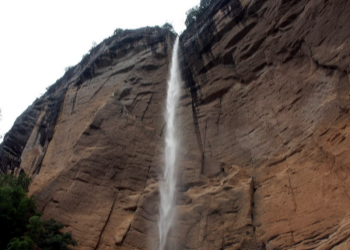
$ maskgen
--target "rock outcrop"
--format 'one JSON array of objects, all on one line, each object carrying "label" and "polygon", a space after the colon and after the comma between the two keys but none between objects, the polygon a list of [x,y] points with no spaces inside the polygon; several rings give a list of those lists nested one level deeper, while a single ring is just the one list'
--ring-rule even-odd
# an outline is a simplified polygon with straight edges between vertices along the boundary
[{"label": "rock outcrop", "polygon": [[[335,249],[350,249],[350,157],[349,131],[350,90],[348,69],[350,64],[350,34],[348,30],[350,2],[321,0],[308,1],[264,0],[223,0],[214,2],[199,19],[181,35],[181,64],[183,84],[180,105],[178,112],[181,144],[176,203],[177,215],[168,243],[168,249]],[[169,64],[175,35],[161,28],[146,28],[133,31],[126,31],[103,42],[85,59],[55,84],[18,119],[0,147],[0,167],[3,172],[23,170],[33,175],[30,192],[36,195],[38,206],[46,217],[54,217],[63,222],[79,242],[78,250],[156,249],[158,238],[157,222],[159,197],[158,189],[164,156],[163,134],[164,122],[163,115]]]},{"label": "rock outcrop", "polygon": [[[22,169],[34,177],[29,191],[36,195],[38,208],[48,217],[54,217],[63,222],[79,242],[78,249],[114,249],[116,244],[124,247],[138,238],[140,232],[131,227],[131,222],[143,218],[149,220],[158,213],[158,208],[146,207],[141,211],[140,203],[144,202],[146,193],[154,194],[156,187],[149,178],[151,165],[157,148],[162,142],[164,101],[168,71],[175,35],[169,31],[158,28],[146,28],[133,31],[125,31],[106,40],[98,46],[77,66],[71,69],[40,99],[36,101],[16,122],[13,129],[5,136],[2,146],[1,167],[4,172]],[[144,230],[144,237],[138,244],[147,245],[147,236]],[[157,200],[144,206],[156,206]],[[162,167],[157,165],[156,177]],[[17,147],[18,151],[10,150]],[[12,159],[16,160],[10,165]]]}]

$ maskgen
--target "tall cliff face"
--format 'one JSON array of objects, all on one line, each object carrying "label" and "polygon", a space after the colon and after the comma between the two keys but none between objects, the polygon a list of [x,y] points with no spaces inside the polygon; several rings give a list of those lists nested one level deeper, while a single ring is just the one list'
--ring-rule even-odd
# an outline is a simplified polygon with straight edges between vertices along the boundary
[{"label": "tall cliff face", "polygon": [[[187,103],[192,106],[192,118],[183,119],[184,138],[192,138],[184,143],[188,148],[188,152],[196,152],[195,161],[183,166],[184,170],[183,182],[190,187],[187,193],[192,199],[192,206],[197,212],[186,223],[190,229],[188,233],[195,238],[186,247],[201,249],[249,249],[260,246],[269,249],[348,249],[349,227],[349,141],[347,137],[349,130],[349,95],[350,35],[348,31],[350,3],[346,1],[282,1],[220,1],[193,26],[181,36],[184,68],[188,68],[184,75],[184,80],[191,91]],[[198,142],[192,146],[190,142],[196,138]],[[193,159],[191,155],[184,159]]]},{"label": "tall cliff face", "polygon": [[[130,227],[131,222],[150,220],[157,215],[156,202],[144,206],[144,210],[140,210],[148,193],[154,193],[150,169],[156,155],[162,155],[156,149],[162,144],[164,101],[169,64],[171,60],[172,45],[176,36],[169,31],[158,28],[146,28],[133,31],[126,31],[105,41],[94,49],[89,57],[85,58],[78,66],[69,70],[65,76],[60,80],[40,99],[35,102],[16,122],[15,126],[6,136],[2,147],[1,162],[3,171],[22,169],[34,177],[29,191],[36,195],[38,208],[48,217],[53,217],[63,222],[79,242],[79,249],[113,249],[116,244],[122,247],[132,242],[141,246],[148,244],[146,235],[135,243],[140,229],[136,226]],[[157,177],[161,167],[157,164],[153,175]],[[12,165],[6,163],[13,161]]]},{"label": "tall cliff face", "polygon": [[[178,113],[181,143],[176,206],[177,216],[168,244],[184,249],[348,249],[350,245],[350,219],[349,144],[347,139],[350,107],[349,96],[350,34],[348,30],[350,3],[345,0],[334,1],[320,0],[308,1],[262,0],[223,0],[212,4],[199,20],[181,35],[182,94]],[[158,190],[164,154],[163,135],[166,85],[174,35],[166,30],[147,28],[126,32],[106,40],[95,48],[91,56],[69,71],[18,119],[0,147],[0,167],[3,172],[23,170],[34,175],[30,190],[37,198],[37,204],[46,217],[54,217],[63,222],[79,242],[77,249],[153,249],[157,246]]]}]

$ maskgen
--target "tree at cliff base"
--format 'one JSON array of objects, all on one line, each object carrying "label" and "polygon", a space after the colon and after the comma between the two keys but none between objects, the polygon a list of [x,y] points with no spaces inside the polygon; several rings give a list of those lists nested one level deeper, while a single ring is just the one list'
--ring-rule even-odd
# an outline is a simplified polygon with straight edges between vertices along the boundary
[{"label": "tree at cliff base", "polygon": [[61,231],[64,226],[52,219],[46,221],[41,219],[41,214],[35,212],[36,208],[33,196],[28,197],[27,195],[30,179],[25,173],[21,173],[17,178],[11,175],[0,175],[0,249],[15,250],[32,250],[36,249],[45,250],[70,250],[70,245],[75,246],[76,242],[72,237],[71,232],[63,233]]}]

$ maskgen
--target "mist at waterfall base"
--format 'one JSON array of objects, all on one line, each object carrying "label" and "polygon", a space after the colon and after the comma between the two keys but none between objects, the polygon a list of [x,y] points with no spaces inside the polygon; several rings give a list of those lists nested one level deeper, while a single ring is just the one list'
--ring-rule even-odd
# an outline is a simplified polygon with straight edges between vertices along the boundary
[{"label": "mist at waterfall base", "polygon": [[174,220],[175,212],[174,202],[176,181],[177,154],[178,144],[179,144],[176,127],[176,109],[178,105],[180,93],[180,85],[181,79],[179,69],[178,57],[179,39],[177,36],[173,49],[171,66],[170,71],[170,78],[168,82],[168,86],[166,104],[166,112],[165,116],[166,122],[165,147],[165,161],[163,179],[160,185],[160,216],[158,224],[159,230],[159,246],[158,250],[162,250],[165,248],[167,236]]}]

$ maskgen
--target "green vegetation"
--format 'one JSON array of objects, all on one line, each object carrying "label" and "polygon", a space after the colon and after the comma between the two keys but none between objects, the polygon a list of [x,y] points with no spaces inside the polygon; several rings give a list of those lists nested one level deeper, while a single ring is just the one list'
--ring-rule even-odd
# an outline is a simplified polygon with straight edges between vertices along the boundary
[{"label": "green vegetation", "polygon": [[70,232],[64,234],[60,231],[64,226],[52,219],[45,221],[40,218],[41,214],[35,212],[36,208],[33,196],[28,197],[27,195],[30,179],[25,173],[21,173],[17,178],[11,175],[0,175],[0,249],[15,250],[31,250],[35,249],[34,247],[44,250],[70,250],[69,244],[75,246],[76,242],[72,237]]},{"label": "green vegetation", "polygon": [[174,33],[176,33],[172,25],[173,24],[171,24],[167,22],[161,27],[164,29],[166,29]]},{"label": "green vegetation", "polygon": [[205,11],[210,5],[212,3],[216,1],[217,0],[201,0],[199,7],[198,5],[192,8],[186,12],[187,17],[185,21],[186,28],[190,26],[198,20],[198,19]]},{"label": "green vegetation", "polygon": [[92,43],[92,47],[90,48],[89,53],[91,54],[94,49],[96,48],[97,44],[94,40]]},{"label": "green vegetation", "polygon": [[27,197],[27,193],[29,182],[29,178],[23,174],[16,178],[10,175],[0,175],[0,244],[0,249],[6,249],[7,244],[9,243],[12,238],[23,235],[26,230],[26,226],[30,217],[35,214],[35,205],[33,197]]},{"label": "green vegetation", "polygon": [[89,57],[89,53],[85,54],[82,56],[82,61],[88,58]]},{"label": "green vegetation", "polygon": [[123,29],[119,28],[117,28],[116,30],[115,28],[113,35],[117,35],[123,32]]},{"label": "green vegetation", "polygon": [[65,69],[65,72],[68,72],[71,68],[72,70],[73,66],[69,66],[65,67],[64,71]]}]

